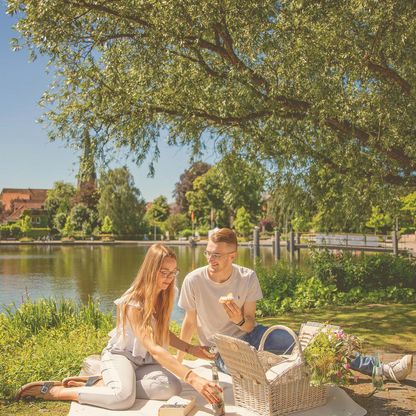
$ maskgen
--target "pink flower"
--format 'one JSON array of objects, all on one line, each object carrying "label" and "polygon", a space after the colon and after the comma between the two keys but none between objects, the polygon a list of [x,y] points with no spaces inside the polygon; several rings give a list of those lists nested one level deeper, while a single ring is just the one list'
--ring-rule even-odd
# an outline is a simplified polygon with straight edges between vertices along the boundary
[{"label": "pink flower", "polygon": [[343,339],[345,336],[345,334],[343,330],[339,330],[335,331],[336,338],[339,339]]},{"label": "pink flower", "polygon": [[344,364],[343,367],[347,370],[351,369],[350,368],[350,364],[348,363]]}]

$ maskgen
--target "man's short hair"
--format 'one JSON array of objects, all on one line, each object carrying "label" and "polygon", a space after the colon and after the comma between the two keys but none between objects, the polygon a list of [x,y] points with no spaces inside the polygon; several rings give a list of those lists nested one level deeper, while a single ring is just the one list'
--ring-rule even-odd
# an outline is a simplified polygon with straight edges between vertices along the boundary
[{"label": "man's short hair", "polygon": [[225,243],[236,246],[235,247],[238,245],[236,233],[231,229],[227,228],[223,228],[221,229],[220,229],[214,233],[209,237],[210,241],[214,242],[215,243]]}]

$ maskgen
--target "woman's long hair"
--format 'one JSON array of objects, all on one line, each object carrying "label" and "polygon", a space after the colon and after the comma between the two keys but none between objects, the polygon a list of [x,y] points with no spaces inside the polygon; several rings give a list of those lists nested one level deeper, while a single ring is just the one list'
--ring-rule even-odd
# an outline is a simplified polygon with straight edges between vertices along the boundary
[{"label": "woman's long hair", "polygon": [[[125,294],[125,299],[117,308],[117,327],[123,326],[123,334],[125,327],[127,310],[126,310],[128,303],[140,304],[140,329],[144,329],[147,333],[151,335],[156,343],[163,346],[168,344],[169,336],[169,323],[175,296],[175,279],[173,279],[170,285],[166,290],[162,290],[157,297],[154,305],[153,303],[157,290],[157,285],[158,273],[165,258],[171,258],[176,260],[176,255],[172,250],[161,244],[153,244],[148,250],[136,277],[132,284]],[[156,321],[153,329],[152,321],[153,315]]]}]

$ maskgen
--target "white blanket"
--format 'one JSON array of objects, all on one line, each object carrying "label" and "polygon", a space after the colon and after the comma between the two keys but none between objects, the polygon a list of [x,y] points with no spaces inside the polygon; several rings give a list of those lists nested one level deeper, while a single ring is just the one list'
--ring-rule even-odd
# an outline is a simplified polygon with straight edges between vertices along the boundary
[{"label": "white blanket", "polygon": [[[325,406],[291,414],[294,416],[363,416],[368,412],[357,404],[340,388],[334,387],[330,389],[328,402]],[[114,416],[118,415],[133,416],[157,416],[158,409],[165,402],[153,400],[141,400],[137,399],[133,407],[127,410],[121,411],[113,411],[87,405],[83,405],[73,402],[71,406],[69,416]],[[224,390],[226,416],[258,416],[258,414],[234,405],[231,377],[223,373],[219,373],[220,381],[221,385]],[[197,399],[197,405],[195,409],[190,412],[189,416],[213,416],[213,411],[210,405],[188,385],[184,383],[184,388],[181,395],[185,396],[190,395],[195,395]],[[195,361],[184,361],[185,365],[195,369],[198,374],[207,378],[211,378],[211,370],[208,362],[200,359]]]}]

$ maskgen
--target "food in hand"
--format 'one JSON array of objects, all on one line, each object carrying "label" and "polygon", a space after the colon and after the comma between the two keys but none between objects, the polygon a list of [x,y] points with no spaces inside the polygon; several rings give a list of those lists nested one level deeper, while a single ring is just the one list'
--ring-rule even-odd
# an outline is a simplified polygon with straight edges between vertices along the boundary
[{"label": "food in hand", "polygon": [[221,296],[219,299],[219,303],[223,303],[222,304],[233,301],[234,299],[234,297],[232,293],[231,292],[224,296]]}]

